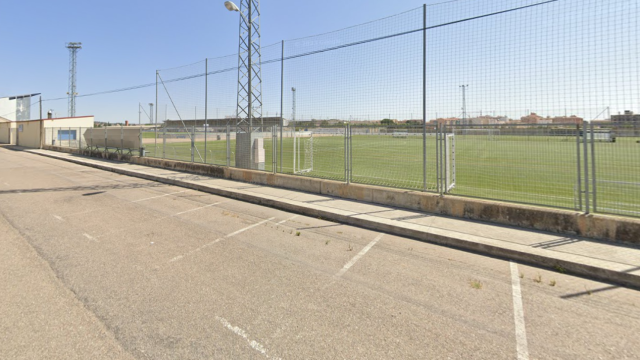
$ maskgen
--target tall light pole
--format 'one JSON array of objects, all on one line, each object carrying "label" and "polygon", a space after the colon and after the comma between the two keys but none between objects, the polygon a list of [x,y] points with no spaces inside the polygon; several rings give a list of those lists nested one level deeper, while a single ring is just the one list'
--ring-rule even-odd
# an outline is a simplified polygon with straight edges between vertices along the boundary
[{"label": "tall light pole", "polygon": [[463,119],[462,123],[463,125],[467,125],[466,96],[466,89],[467,89],[469,85],[461,85],[460,87],[462,90],[462,103],[463,101],[462,112]]},{"label": "tall light pole", "polygon": [[[150,108],[149,119],[150,117],[150,121],[153,125],[154,121],[153,112],[153,108],[154,104],[153,103],[149,103]],[[157,124],[157,118],[156,120],[156,126]]]},{"label": "tall light pole", "polygon": [[[229,11],[239,12],[240,16],[238,63],[238,88],[236,122],[236,166],[243,168],[259,168],[263,167],[261,155],[265,148],[254,149],[255,140],[252,134],[262,128],[262,93],[260,27],[260,13],[259,0],[241,0],[240,7],[230,1],[223,3]],[[260,128],[254,128],[254,118],[260,118]],[[254,153],[256,149],[259,158],[254,160]]]},{"label": "tall light pole", "polygon": [[69,60],[69,91],[67,92],[68,96],[68,117],[75,117],[75,99],[77,94],[76,89],[76,80],[77,74],[76,69],[77,61],[77,53],[82,47],[82,42],[71,42],[66,44],[66,46],[69,50],[70,57]]}]

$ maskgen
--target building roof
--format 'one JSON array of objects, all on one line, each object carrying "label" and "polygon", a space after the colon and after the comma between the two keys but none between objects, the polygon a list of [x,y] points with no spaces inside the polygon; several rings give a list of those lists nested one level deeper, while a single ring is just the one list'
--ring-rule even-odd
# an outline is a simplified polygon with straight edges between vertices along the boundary
[{"label": "building roof", "polygon": [[33,94],[28,94],[12,96],[3,97],[3,98],[7,98],[10,100],[12,100],[24,98],[36,96],[41,94],[39,93],[35,93]]}]

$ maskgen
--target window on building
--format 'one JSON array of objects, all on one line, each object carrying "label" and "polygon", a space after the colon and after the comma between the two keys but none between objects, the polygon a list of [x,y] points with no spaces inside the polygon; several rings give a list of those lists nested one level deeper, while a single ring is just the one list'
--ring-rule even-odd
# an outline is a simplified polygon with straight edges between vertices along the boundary
[{"label": "window on building", "polygon": [[77,139],[76,130],[59,130],[58,133],[58,140],[75,140]]}]

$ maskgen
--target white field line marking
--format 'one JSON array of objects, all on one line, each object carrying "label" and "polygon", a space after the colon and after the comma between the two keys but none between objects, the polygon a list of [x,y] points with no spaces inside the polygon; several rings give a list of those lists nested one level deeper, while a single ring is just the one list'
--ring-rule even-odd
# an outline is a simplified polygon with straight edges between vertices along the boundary
[{"label": "white field line marking", "polygon": [[513,298],[514,315],[518,360],[528,360],[529,358],[524,316],[523,305],[521,294],[520,279],[517,264],[513,262],[510,262],[512,286]]},{"label": "white field line marking", "polygon": [[61,217],[57,215],[52,215],[53,217],[60,221],[64,221],[62,222],[66,221]]},{"label": "white field line marking", "polygon": [[186,190],[182,191],[171,193],[161,195],[147,198],[138,200],[132,201],[132,203],[136,203],[146,201],[160,198],[168,196],[170,196],[183,193],[190,191],[191,190]]},{"label": "white field line marking", "polygon": [[261,344],[254,340],[249,339],[248,334],[242,329],[236,326],[231,325],[226,319],[216,316],[216,319],[222,323],[226,328],[234,333],[239,336],[245,339],[253,349],[257,351],[261,354],[268,359],[270,358],[275,359],[281,359],[276,357],[270,357],[266,348]]},{"label": "white field line marking", "polygon": [[343,275],[351,267],[363,256],[385,235],[381,233],[372,241],[366,246],[339,271],[336,275],[336,277],[339,277]]},{"label": "white field line marking", "polygon": [[277,223],[278,225],[283,224],[286,222],[290,221],[298,217],[300,215],[295,215],[287,219],[281,221]]},{"label": "white field line marking", "polygon": [[97,242],[98,242],[98,240],[88,234],[84,233],[83,235],[90,240]]},{"label": "white field line marking", "polygon": [[175,257],[169,261],[170,263],[178,261],[186,257],[198,252],[219,242],[223,240],[234,236],[246,231],[263,224],[273,220],[274,217],[268,219],[249,226],[229,234],[221,238],[219,238],[196,249],[192,250],[185,254],[181,255]]}]

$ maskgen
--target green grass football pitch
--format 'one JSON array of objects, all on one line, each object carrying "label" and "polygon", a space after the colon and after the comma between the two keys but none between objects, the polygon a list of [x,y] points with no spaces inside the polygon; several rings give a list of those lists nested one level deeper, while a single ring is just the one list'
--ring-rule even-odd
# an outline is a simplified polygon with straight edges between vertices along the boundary
[{"label": "green grass football pitch", "polygon": [[[584,191],[585,176],[582,164],[579,177],[577,165],[578,151],[575,137],[513,136],[503,136],[455,135],[455,187],[451,190],[452,194],[482,198],[573,209],[579,208],[579,178]],[[417,190],[423,189],[423,154],[421,137],[395,138],[391,136],[373,135],[353,135],[351,182]],[[618,138],[617,143],[595,143],[597,200],[598,209],[602,212],[636,216],[640,215],[640,145],[637,138]],[[301,175],[345,181],[344,137],[340,136],[313,136],[313,169]],[[194,161],[207,163],[226,166],[226,141],[206,141],[195,142]],[[434,137],[427,137],[427,190],[436,191],[436,146]],[[191,161],[191,142],[187,142],[167,143],[163,154],[167,159]],[[283,140],[282,163],[277,165],[278,172],[293,174],[293,140],[287,137]],[[270,138],[264,140],[266,160],[265,171],[272,171],[272,142]],[[298,154],[301,169],[310,167],[310,153],[303,145]],[[158,139],[158,146],[146,144],[148,156],[163,157],[162,139]],[[235,165],[235,141],[231,141],[231,166]],[[593,174],[590,168],[588,176],[591,188]],[[584,161],[584,154],[581,148],[579,156]],[[276,157],[280,158],[279,142]]]}]

